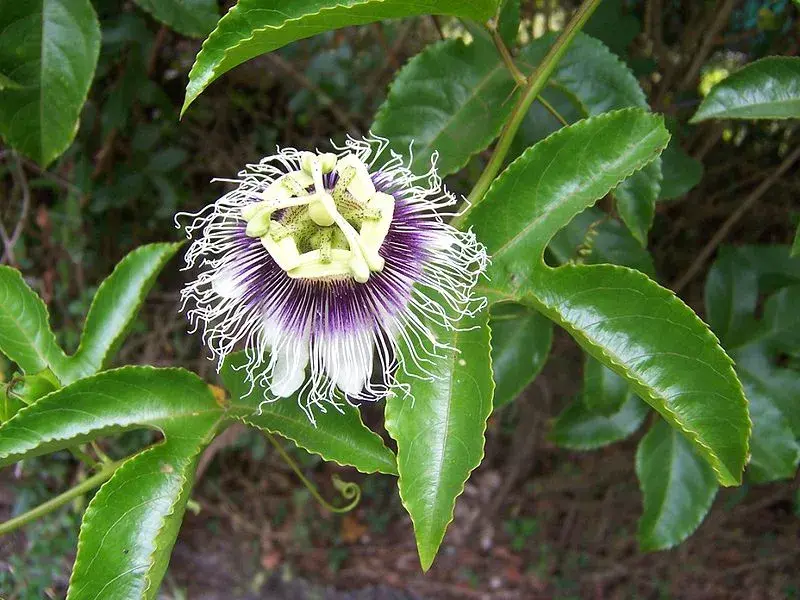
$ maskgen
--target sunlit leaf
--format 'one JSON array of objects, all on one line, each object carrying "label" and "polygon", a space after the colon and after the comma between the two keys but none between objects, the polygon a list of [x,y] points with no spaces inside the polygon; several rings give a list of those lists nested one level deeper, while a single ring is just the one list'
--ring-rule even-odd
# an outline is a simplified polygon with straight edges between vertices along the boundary
[{"label": "sunlit leaf", "polygon": [[702,102],[691,122],[698,122],[710,119],[773,119],[800,118],[800,57],[780,57],[776,56],[761,59],[747,65],[714,86]]},{"label": "sunlit leaf", "polygon": [[108,364],[130,329],[145,298],[159,273],[181,246],[181,244],[151,244],[139,248],[131,252],[115,267],[114,271],[99,287],[86,318],[79,348],[66,367],[67,377],[61,382],[68,383],[95,373]]},{"label": "sunlit leaf", "polygon": [[239,0],[235,6],[223,17],[204,43],[190,72],[183,112],[211,82],[234,67],[254,57],[274,50],[296,40],[307,38],[326,31],[352,25],[359,25],[386,19],[428,14],[452,15],[482,22],[493,16],[497,5],[497,0],[398,0],[295,0],[288,2],[277,0]]},{"label": "sunlit leaf", "polygon": [[587,352],[627,380],[633,391],[694,442],[725,486],[739,483],[747,455],[750,423],[742,390],[728,357],[700,319],[673,294],[637,271],[613,265],[567,265],[553,270],[541,261],[545,247],[556,232],[621,181],[650,161],[666,146],[669,136],[660,118],[632,108],[594,117],[560,131],[525,152],[495,182],[484,199],[465,219],[488,248],[493,260],[487,274],[491,282],[482,288],[492,301],[511,301],[532,305],[571,333]]},{"label": "sunlit leaf", "polygon": [[58,374],[65,358],[50,327],[47,309],[43,301],[24,281],[19,271],[7,266],[0,266],[0,352],[16,363],[22,371],[28,374],[34,374],[49,368]]}]

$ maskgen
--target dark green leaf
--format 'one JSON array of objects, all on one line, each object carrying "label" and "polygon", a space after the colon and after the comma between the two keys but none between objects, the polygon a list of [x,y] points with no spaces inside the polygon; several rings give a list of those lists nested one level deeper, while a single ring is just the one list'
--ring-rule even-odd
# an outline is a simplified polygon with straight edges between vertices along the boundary
[{"label": "dark green leaf", "polygon": [[800,256],[800,224],[798,226],[792,247],[791,254],[792,258]]},{"label": "dark green leaf", "polygon": [[516,44],[516,40],[519,32],[520,22],[520,8],[521,0],[500,0],[498,15],[497,29],[501,37],[507,46],[512,47]]},{"label": "dark green leaf", "polygon": [[731,362],[707,328],[684,303],[639,272],[612,265],[569,265],[549,270],[541,260],[545,246],[558,230],[637,169],[650,162],[667,144],[669,137],[660,118],[633,109],[600,115],[564,129],[528,150],[497,179],[482,202],[468,214],[467,223],[487,246],[493,260],[488,272],[491,283],[482,290],[494,301],[514,301],[532,305],[569,331],[587,352],[626,379],[636,393],[682,431],[686,432],[726,486],[738,483],[748,452],[749,420],[742,390],[731,366]]},{"label": "dark green leaf", "polygon": [[599,415],[610,416],[616,414],[631,395],[627,382],[621,377],[590,356],[585,354],[582,400],[588,411]]},{"label": "dark green leaf", "polygon": [[352,25],[360,25],[385,19],[430,14],[452,15],[482,22],[494,16],[497,0],[402,0],[294,0],[287,2],[280,0],[239,0],[237,4],[224,16],[204,43],[190,72],[182,113],[211,82],[234,67],[254,57],[272,51],[298,39],[303,39],[330,30]]},{"label": "dark green leaf", "polygon": [[442,541],[447,527],[453,518],[456,499],[463,491],[466,480],[483,459],[486,422],[492,410],[493,387],[490,354],[490,333],[488,325],[488,310],[473,319],[463,319],[459,326],[460,331],[438,332],[438,340],[457,350],[448,352],[447,357],[438,361],[433,374],[439,376],[432,380],[422,380],[408,376],[402,377],[400,382],[410,385],[413,398],[396,395],[389,398],[386,405],[386,428],[398,446],[399,491],[404,505],[412,518],[421,563],[424,571],[430,567]]},{"label": "dark green leaf", "polygon": [[99,53],[100,31],[95,13],[89,0],[40,0],[36,1],[0,0],[0,29],[2,36],[0,47],[0,72],[17,83],[18,87],[6,87],[0,95],[0,132],[6,143],[45,167],[66,150],[77,132],[78,119],[92,80]]},{"label": "dark green leaf", "polygon": [[566,448],[578,450],[589,450],[610,444],[625,439],[636,431],[641,425],[649,412],[646,404],[634,395],[627,393],[624,403],[612,414],[604,415],[591,411],[581,399],[574,400],[556,419],[549,437],[557,445]]},{"label": "dark green leaf", "polygon": [[672,547],[687,538],[700,524],[711,507],[718,488],[713,472],[706,462],[699,457],[693,448],[679,432],[662,420],[657,421],[640,443],[636,458],[636,470],[643,496],[644,512],[639,522],[638,538],[642,550],[662,550]]},{"label": "dark green leaf", "polygon": [[[527,148],[542,140],[562,127],[561,121],[556,117],[539,101],[535,101],[529,109],[515,137],[508,155],[509,162],[523,153]],[[571,93],[555,84],[551,80],[550,84],[543,89],[540,95],[567,123],[574,123],[585,117],[585,111],[579,100]]]},{"label": "dark green leaf", "polygon": [[761,59],[751,63],[714,86],[703,101],[695,115],[690,120],[694,123],[709,119],[779,119],[800,117],[800,57],[780,57],[776,56]]},{"label": "dark green leaf", "polygon": [[740,335],[751,319],[758,300],[758,273],[745,262],[741,260],[740,253],[731,247],[722,247],[719,252],[717,259],[710,270],[705,285],[705,298],[706,316],[712,329],[726,347],[730,347],[735,336]]},{"label": "dark green leaf", "polygon": [[219,18],[219,10],[217,0],[135,0],[136,4],[151,14],[155,18],[177,32],[190,37],[203,37],[209,34],[214,28]]},{"label": "dark green leaf", "polygon": [[243,352],[228,356],[220,373],[232,399],[232,408],[242,422],[271,433],[276,433],[291,440],[306,450],[338,464],[352,466],[364,473],[380,472],[390,474],[398,474],[394,454],[384,444],[381,438],[364,425],[357,408],[344,404],[340,412],[331,407],[325,413],[319,412],[314,415],[317,423],[312,423],[308,415],[301,407],[296,398],[284,398],[266,402],[268,391],[258,387],[252,390],[243,368],[248,360]]},{"label": "dark green leaf", "polygon": [[35,374],[49,367],[58,374],[65,359],[64,353],[58,346],[55,336],[50,327],[48,314],[45,304],[34,291],[29,288],[18,271],[6,266],[0,266],[0,351],[13,361],[27,374]]},{"label": "dark green leaf", "polygon": [[63,383],[68,383],[95,373],[107,365],[126,336],[145,297],[154,283],[159,273],[181,246],[181,244],[151,244],[139,248],[130,253],[116,266],[114,271],[100,286],[94,298],[85,322],[80,345],[75,355],[70,359],[66,370],[68,374]]},{"label": "dark green leaf", "polygon": [[[795,433],[781,408],[790,410],[791,414],[798,413],[798,400],[800,392],[800,373],[794,373],[785,369],[780,370],[757,358],[749,360],[737,354],[737,371],[744,387],[749,404],[751,418],[753,422],[752,455],[748,472],[753,481],[761,483],[784,479],[790,479],[794,476],[800,457],[799,431]],[[779,383],[783,383],[787,378],[792,380],[793,386],[777,388]],[[784,407],[779,404],[783,400]]]},{"label": "dark green leaf", "polygon": [[500,304],[492,307],[490,323],[491,333],[493,375],[495,383],[494,408],[496,409],[514,400],[536,377],[543,367],[550,352],[552,340],[552,323],[544,316],[525,306],[513,304]]},{"label": "dark green leaf", "polygon": [[578,214],[568,225],[558,232],[548,246],[548,251],[560,265],[573,261],[588,264],[616,264],[636,269],[652,277],[655,277],[655,268],[650,254],[619,221],[599,209],[592,207]]},{"label": "dark green leaf", "polygon": [[392,150],[408,157],[410,144],[414,141],[412,171],[422,175],[430,169],[432,154],[439,152],[438,171],[442,176],[454,173],[464,166],[473,155],[487,147],[499,133],[514,104],[513,92],[515,84],[490,41],[479,38],[467,46],[460,40],[451,40],[434,44],[412,59],[393,82],[386,100],[380,109],[372,128],[373,132],[390,140]]},{"label": "dark green leaf", "polygon": [[598,6],[594,13],[583,28],[583,32],[600,40],[610,48],[617,55],[624,56],[628,48],[641,30],[641,24],[635,16],[626,11],[622,0],[603,0]]},{"label": "dark green leaf", "polygon": [[655,213],[655,203],[660,193],[660,188],[662,168],[660,156],[620,184],[614,193],[616,200],[616,208],[622,220],[642,246],[646,246],[648,233],[652,225]]},{"label": "dark green leaf", "polygon": [[662,172],[663,176],[659,200],[669,200],[684,196],[702,180],[704,169],[703,164],[690,156],[681,148],[677,138],[673,137],[662,155]]}]

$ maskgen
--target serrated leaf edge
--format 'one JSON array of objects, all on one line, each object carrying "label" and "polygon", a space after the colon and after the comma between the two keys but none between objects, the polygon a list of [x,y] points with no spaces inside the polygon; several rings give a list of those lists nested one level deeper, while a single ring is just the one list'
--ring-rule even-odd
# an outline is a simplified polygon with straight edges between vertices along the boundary
[{"label": "serrated leaf edge", "polygon": [[[83,386],[86,382],[124,371],[128,372],[135,371],[168,372],[184,375],[188,375],[205,385],[197,375],[185,369],[176,367],[156,367],[148,365],[141,366],[126,366],[109,370],[76,381]],[[62,442],[82,436],[102,432],[108,429],[108,427],[123,426],[121,422],[112,422],[106,427],[90,429],[79,433],[75,436],[67,437],[51,436],[47,437],[41,436],[37,446],[27,452],[33,451],[44,444],[55,442]],[[66,386],[44,396],[38,401],[23,408],[4,424],[0,425],[0,435],[9,424],[21,419],[29,412],[36,410],[41,401],[51,396],[62,392],[70,386]],[[145,422],[133,422],[131,426],[138,426],[142,428],[149,428],[164,433],[157,425]],[[210,410],[206,411],[193,411],[189,413],[167,417],[167,419],[172,419],[197,415],[215,411]],[[0,454],[0,467],[8,465],[7,460],[16,454]],[[14,458],[12,462],[20,461],[27,453],[18,458]]]},{"label": "serrated leaf edge", "polygon": [[[469,470],[462,484],[454,496],[448,519],[444,526],[442,536],[437,545],[434,553],[429,562],[423,562],[423,558],[420,554],[421,565],[424,572],[428,571],[433,563],[449,526],[454,521],[455,507],[458,499],[464,492],[467,482],[474,471],[482,463],[485,456],[485,435],[488,425],[488,421],[491,416],[495,384],[493,379],[490,375],[490,404],[487,416],[483,421],[481,453],[476,466]],[[419,530],[416,518],[409,509],[407,501],[398,482],[398,492],[402,504],[410,518],[415,532]],[[491,353],[491,328],[488,323],[488,309],[487,316],[483,325],[488,329],[489,353],[489,367],[490,373],[492,368]],[[400,443],[392,433],[392,424],[395,419],[385,419],[386,430],[398,445],[398,456],[400,453]],[[453,352],[451,361],[453,365],[449,372],[453,373],[457,352]],[[456,337],[462,333],[457,331],[453,333]]]}]

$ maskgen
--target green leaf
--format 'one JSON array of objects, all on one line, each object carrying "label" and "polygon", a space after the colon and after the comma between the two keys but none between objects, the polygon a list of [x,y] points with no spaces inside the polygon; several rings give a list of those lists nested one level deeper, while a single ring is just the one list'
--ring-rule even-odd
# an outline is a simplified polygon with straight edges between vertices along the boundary
[{"label": "green leaf", "polygon": [[7,89],[19,89],[24,86],[22,86],[8,77],[1,73],[0,74],[0,91]]},{"label": "green leaf", "polygon": [[308,415],[301,407],[296,398],[284,398],[266,402],[268,391],[258,387],[251,391],[251,384],[247,381],[245,367],[247,359],[242,351],[227,358],[220,373],[232,399],[232,408],[241,421],[256,428],[288,438],[306,450],[338,464],[352,466],[364,473],[380,472],[397,475],[395,456],[384,444],[380,437],[363,425],[358,408],[345,404],[340,412],[330,407],[325,413],[314,414],[317,423],[312,423]]},{"label": "green leaf", "polygon": [[149,13],[156,19],[176,31],[186,36],[193,37],[205,37],[214,29],[219,18],[219,10],[217,0],[135,0],[136,4]]},{"label": "green leaf", "polygon": [[491,334],[493,377],[495,382],[494,403],[495,410],[517,398],[520,394],[540,373],[549,355],[552,341],[552,322],[539,313],[524,306],[515,304],[499,304],[492,307],[490,322]]},{"label": "green leaf", "polygon": [[[600,41],[583,34],[578,34],[560,62],[552,78],[552,83],[568,91],[581,103],[586,116],[598,115],[613,110],[628,108],[649,109],[647,99],[636,78],[624,63]],[[619,213],[622,219],[643,246],[646,242],[646,238],[653,221],[655,202],[659,195],[662,176],[660,160],[651,162],[619,185],[614,193],[617,200]],[[540,61],[557,36],[553,33],[542,37],[523,50],[520,59],[527,70],[532,70]]]},{"label": "green leaf", "polygon": [[621,377],[590,356],[585,354],[584,361],[583,390],[582,395],[583,402],[588,410],[599,415],[610,416],[615,414],[631,395],[626,381]]},{"label": "green leaf", "polygon": [[519,31],[520,23],[520,8],[521,0],[500,0],[500,4],[498,10],[497,29],[502,39],[508,47],[513,47],[516,43]]},{"label": "green leaf", "polygon": [[124,367],[83,379],[49,394],[19,412],[9,421],[0,427],[0,467],[28,458],[57,451],[113,433],[134,429],[149,428],[162,431],[180,424],[189,425],[193,420],[212,415],[215,419],[221,417],[222,409],[216,402],[205,384],[195,375],[180,369],[158,369],[150,367]]},{"label": "green leaf", "polygon": [[572,261],[588,264],[616,264],[636,269],[652,277],[655,277],[655,269],[651,255],[620,222],[596,207],[592,207],[581,212],[565,227],[557,233],[548,246],[548,251],[559,264],[565,264]]},{"label": "green leaf", "polygon": [[711,507],[718,488],[713,472],[681,434],[660,419],[641,441],[636,456],[636,470],[643,496],[644,512],[639,522],[638,537],[642,551],[663,550],[676,545],[688,537],[700,524]]},{"label": "green leaf", "polygon": [[211,82],[234,67],[254,57],[274,50],[294,41],[310,37],[328,30],[369,23],[385,19],[430,14],[450,15],[482,22],[494,16],[497,0],[475,0],[468,2],[461,0],[294,0],[288,3],[280,0],[239,0],[237,4],[224,16],[204,43],[190,72],[183,112]]},{"label": "green leaf", "polygon": [[625,55],[628,48],[641,30],[641,25],[638,18],[626,11],[622,0],[603,0],[599,5],[584,27],[583,32],[600,40],[609,47],[611,51],[620,56]]},{"label": "green leaf", "polygon": [[552,235],[639,167],[649,163],[666,145],[669,138],[661,118],[631,108],[594,117],[560,131],[525,152],[494,183],[483,201],[467,214],[466,223],[487,246],[493,261],[487,273],[491,283],[481,289],[492,301],[513,301],[531,305],[565,328],[593,356],[627,380],[634,392],[690,437],[726,486],[738,483],[748,453],[749,419],[741,386],[732,369],[731,362],[708,329],[683,302],[639,272],[613,265],[567,265],[553,270],[540,260]]},{"label": "green leaf", "polygon": [[624,401],[615,412],[605,415],[594,412],[580,399],[573,401],[556,419],[549,437],[557,445],[565,448],[577,450],[590,450],[622,440],[633,434],[643,423],[649,411],[646,404],[634,395],[626,394]]},{"label": "green leaf", "polygon": [[24,281],[20,273],[11,267],[0,266],[0,351],[19,366],[21,370],[27,374],[35,374],[50,367],[58,376],[65,357],[63,351],[59,348],[55,336],[50,327],[47,309],[43,301]]},{"label": "green leaf", "polygon": [[800,117],[800,57],[776,57],[764,58],[751,63],[714,86],[703,101],[690,122],[695,123],[710,119],[780,119]]},{"label": "green leaf", "polygon": [[800,224],[798,226],[792,247],[791,252],[791,257],[796,257],[800,256]]},{"label": "green leaf", "polygon": [[[798,398],[800,398],[800,373],[774,367],[766,360],[757,356],[747,358],[742,354],[736,353],[737,371],[744,387],[749,404],[750,412],[753,423],[752,454],[748,472],[754,482],[760,483],[793,478],[800,460],[800,429],[796,432],[792,430],[791,424],[783,411],[788,409],[791,416],[798,420]],[[788,387],[781,383],[789,383]]]},{"label": "green leaf", "polygon": [[162,269],[180,248],[182,244],[152,244],[138,248],[127,255],[115,268],[113,272],[100,286],[94,298],[87,316],[79,347],[67,366],[67,377],[61,382],[68,383],[93,374],[107,366],[126,336],[136,317],[143,301]]},{"label": "green leaf", "polygon": [[469,474],[480,464],[484,453],[484,435],[487,419],[491,412],[493,388],[490,352],[490,333],[488,325],[488,311],[484,311],[477,317],[459,322],[459,331],[437,331],[437,339],[453,348],[433,367],[435,380],[423,380],[409,376],[400,377],[400,383],[410,384],[413,397],[391,396],[386,403],[386,429],[398,445],[399,492],[403,503],[412,518],[422,568],[427,571],[434,559],[449,524],[453,518],[456,498],[462,493]]},{"label": "green leaf", "polygon": [[45,167],[66,150],[76,134],[79,116],[92,80],[100,49],[100,30],[96,15],[89,0],[34,0],[23,2],[15,0],[0,0],[0,29],[3,33],[3,42],[0,46],[0,71],[19,85],[15,88],[6,87],[0,95],[0,132],[6,143]]},{"label": "green leaf", "polygon": [[668,146],[662,154],[662,171],[663,177],[659,200],[668,200],[682,197],[702,181],[704,170],[703,164],[690,156],[681,148],[677,138],[673,136]]},{"label": "green leaf", "polygon": [[[177,536],[193,481],[196,462],[201,452],[213,438],[222,421],[223,413],[208,388],[199,378],[185,371],[129,367],[83,380],[47,397],[32,407],[45,403],[37,417],[49,417],[51,424],[60,420],[63,428],[67,424],[60,414],[87,413],[71,417],[74,428],[85,428],[90,421],[116,422],[119,427],[130,418],[122,404],[138,408],[138,424],[156,427],[166,436],[164,442],[142,452],[125,462],[93,498],[84,515],[67,600],[87,600],[97,598],[126,598],[155,599]],[[34,421],[32,411],[18,421]]]},{"label": "green leaf", "polygon": [[411,60],[395,79],[371,129],[375,134],[389,139],[392,150],[408,158],[410,144],[414,142],[411,169],[414,173],[423,174],[430,170],[432,154],[439,152],[438,171],[442,176],[454,173],[461,169],[473,155],[487,147],[499,133],[514,104],[513,93],[516,85],[499,58],[492,43],[477,37],[469,46],[460,40],[450,40],[431,45]]},{"label": "green leaf", "polygon": [[721,247],[716,260],[709,271],[705,286],[705,300],[706,316],[712,329],[727,348],[735,345],[734,336],[742,333],[755,310],[758,299],[758,273],[745,262],[741,260],[740,253],[731,247]]}]

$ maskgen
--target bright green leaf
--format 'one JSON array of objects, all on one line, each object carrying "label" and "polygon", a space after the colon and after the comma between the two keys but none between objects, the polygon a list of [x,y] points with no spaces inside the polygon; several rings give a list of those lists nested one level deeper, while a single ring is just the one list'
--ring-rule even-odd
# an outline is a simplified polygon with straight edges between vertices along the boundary
[{"label": "bright green leaf", "polygon": [[482,202],[469,213],[467,221],[492,254],[488,285],[482,289],[493,301],[514,301],[532,305],[570,332],[587,352],[626,379],[634,392],[690,437],[726,486],[739,483],[748,452],[749,420],[743,393],[729,359],[705,325],[678,298],[637,271],[613,265],[567,265],[554,270],[546,267],[540,257],[554,233],[637,169],[648,163],[666,146],[669,136],[660,118],[634,109],[602,114],[560,131],[528,150],[497,179]]},{"label": "bright green leaf", "polygon": [[67,378],[62,383],[68,383],[93,374],[106,366],[124,340],[137,315],[143,301],[164,266],[180,248],[182,244],[150,244],[134,250],[118,263],[113,272],[99,287],[88,313],[78,350],[69,361]]},{"label": "bright green leaf", "polygon": [[211,82],[234,67],[259,55],[270,52],[291,42],[345,26],[365,24],[385,19],[430,14],[450,15],[482,22],[494,16],[497,0],[473,0],[469,2],[462,0],[294,0],[287,2],[280,0],[241,0],[223,17],[204,43],[190,72],[183,112]]},{"label": "bright green leaf", "polygon": [[433,367],[435,380],[423,380],[408,376],[400,376],[401,383],[409,384],[413,397],[391,396],[386,403],[386,429],[398,445],[399,492],[403,503],[413,522],[421,564],[425,571],[431,566],[449,524],[453,518],[456,499],[463,491],[466,480],[483,459],[486,422],[492,410],[493,387],[490,354],[490,334],[488,324],[488,311],[473,319],[463,319],[459,324],[459,331],[438,332],[439,341],[457,350],[451,350]]},{"label": "bright green leaf", "polygon": [[800,118],[800,57],[781,57],[775,56],[758,60],[744,67],[714,86],[708,94],[691,120],[694,123],[710,119],[771,119]]},{"label": "bright green leaf", "polygon": [[585,354],[584,361],[583,390],[582,395],[583,402],[587,409],[595,414],[607,416],[614,415],[631,395],[626,381],[621,377],[590,356]]},{"label": "bright green leaf", "polygon": [[663,176],[659,200],[667,200],[679,198],[685,195],[702,180],[704,169],[703,164],[690,156],[681,148],[677,137],[673,137],[662,155],[662,172]]},{"label": "bright green leaf", "polygon": [[217,0],[135,0],[136,4],[149,13],[156,19],[179,33],[191,37],[203,37],[207,35],[214,29],[219,18],[219,10]]},{"label": "bright green leaf", "polygon": [[499,133],[514,104],[513,94],[515,85],[505,66],[500,61],[493,45],[487,40],[478,38],[468,46],[462,40],[450,40],[431,45],[415,57],[402,69],[392,85],[387,98],[378,113],[372,128],[373,132],[390,140],[391,149],[407,157],[410,144],[414,141],[411,171],[423,175],[430,169],[432,154],[439,152],[438,171],[442,176],[454,173],[461,169],[473,155],[487,147]]},{"label": "bright green leaf", "polygon": [[[647,99],[636,78],[625,64],[600,41],[586,35],[578,34],[560,62],[552,78],[552,83],[568,91],[581,103],[586,116],[598,115],[613,110],[628,108],[649,109]],[[660,160],[654,160],[619,185],[614,193],[617,200],[620,216],[643,246],[653,221],[655,202],[659,195],[662,177]],[[555,39],[557,34],[549,34],[537,40],[522,50],[520,60],[529,72],[538,64]]]},{"label": "bright green leaf", "polygon": [[20,273],[11,267],[0,266],[0,351],[17,364],[21,370],[27,374],[35,374],[50,367],[57,375],[65,358],[50,327],[47,309],[43,301],[24,281]]},{"label": "bright green leaf", "polygon": [[171,423],[186,422],[208,415],[220,416],[222,412],[207,387],[197,376],[180,369],[158,369],[150,367],[125,367],[83,379],[46,396],[24,409],[0,428],[0,466],[6,466],[22,459],[53,452],[112,433],[133,429],[149,428],[162,430]]},{"label": "bright green leaf", "polygon": [[0,0],[0,30],[2,37],[0,48],[0,71],[18,84],[17,88],[6,88],[0,95],[0,132],[6,143],[45,167],[66,150],[76,134],[79,116],[92,80],[100,49],[100,30],[96,15],[89,0]]},{"label": "bright green leaf", "polygon": [[557,445],[566,448],[578,450],[590,450],[622,440],[634,433],[641,425],[649,412],[646,404],[634,395],[626,394],[623,404],[613,413],[606,415],[596,413],[589,409],[581,399],[574,400],[556,419],[549,437]]},{"label": "bright green leaf", "polygon": [[658,420],[641,441],[636,456],[636,470],[643,496],[644,512],[639,522],[638,537],[642,550],[663,550],[676,545],[688,537],[700,524],[711,507],[718,488],[713,472],[706,462],[699,457],[693,448],[679,432],[662,420]]},{"label": "bright green leaf", "polygon": [[314,416],[317,423],[312,423],[308,415],[299,404],[297,398],[283,398],[266,402],[268,391],[256,386],[251,392],[251,384],[246,378],[246,356],[241,352],[227,357],[220,374],[232,398],[232,409],[242,422],[265,431],[278,434],[291,440],[306,450],[338,464],[352,466],[364,473],[380,472],[390,474],[398,474],[394,454],[384,444],[380,437],[363,424],[358,409],[346,404],[338,411],[330,406],[325,413],[317,411]]},{"label": "bright green leaf", "polygon": [[499,304],[492,307],[490,322],[491,334],[493,377],[495,382],[494,403],[495,409],[511,402],[533,381],[540,372],[549,356],[552,340],[552,324],[549,319],[525,306],[513,304]]},{"label": "bright green leaf", "polygon": [[655,268],[650,254],[619,221],[596,207],[592,207],[581,212],[565,227],[557,233],[548,246],[548,251],[559,264],[565,264],[572,261],[588,264],[616,264],[636,269],[652,277],[655,277]]}]

